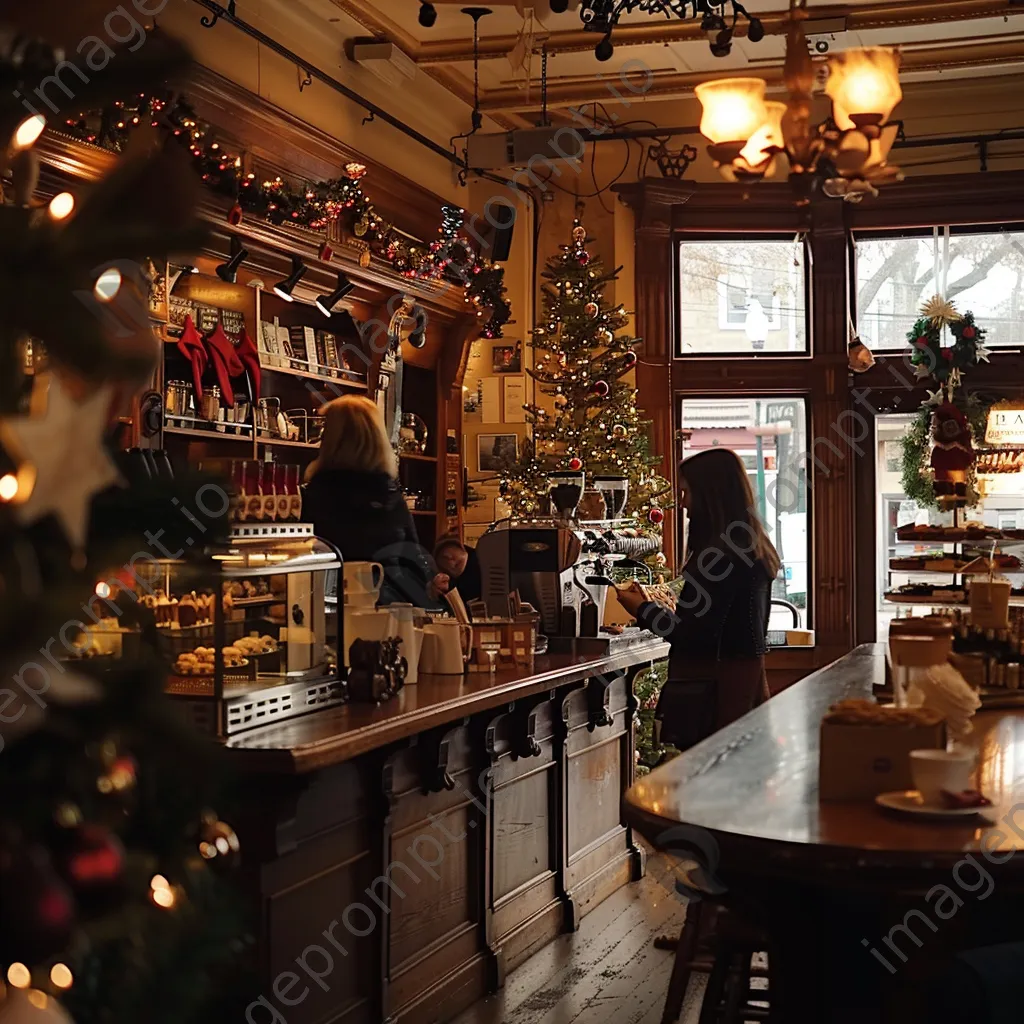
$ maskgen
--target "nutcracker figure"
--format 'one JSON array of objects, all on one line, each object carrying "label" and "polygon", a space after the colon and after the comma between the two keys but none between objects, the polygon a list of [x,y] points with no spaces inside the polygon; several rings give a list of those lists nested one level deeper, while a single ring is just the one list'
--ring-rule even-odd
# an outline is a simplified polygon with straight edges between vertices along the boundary
[{"label": "nutcracker figure", "polygon": [[933,490],[941,508],[953,508],[964,507],[967,503],[967,474],[975,459],[970,425],[964,413],[951,402],[945,401],[936,408],[932,416],[932,437],[934,442],[930,462],[934,477]]}]

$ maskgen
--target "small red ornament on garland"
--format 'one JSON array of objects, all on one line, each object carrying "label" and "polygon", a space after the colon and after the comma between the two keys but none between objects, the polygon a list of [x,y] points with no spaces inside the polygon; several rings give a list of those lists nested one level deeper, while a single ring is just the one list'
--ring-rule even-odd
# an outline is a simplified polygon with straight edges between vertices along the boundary
[{"label": "small red ornament on garland", "polygon": [[595,395],[602,398],[607,397],[610,391],[610,386],[605,380],[597,380],[594,384],[592,389]]},{"label": "small red ornament on garland", "polygon": [[592,317],[598,316],[599,308],[597,304],[593,302],[588,302],[584,307],[584,311],[587,316]]},{"label": "small red ornament on garland", "polygon": [[659,508],[655,507],[650,510],[648,514],[648,521],[654,525],[661,525],[664,521],[664,512]]},{"label": "small red ornament on garland", "polygon": [[60,871],[83,906],[91,910],[104,910],[120,899],[125,863],[125,851],[118,837],[104,826],[93,823],[85,823],[68,832],[59,864]]},{"label": "small red ornament on garland", "polygon": [[573,457],[569,460],[568,465],[570,470],[575,472],[581,470],[583,467],[583,461],[578,457]]},{"label": "small red ornament on garland", "polygon": [[578,264],[582,266],[587,266],[590,261],[590,257],[587,252],[583,252],[578,255],[577,260]]},{"label": "small red ornament on garland", "polygon": [[240,204],[236,201],[229,210],[226,218],[228,223],[234,226],[241,224],[243,217],[243,210]]},{"label": "small red ornament on garland", "polygon": [[636,366],[638,359],[636,352],[632,350],[628,350],[623,357],[623,363],[626,369],[631,369]]}]

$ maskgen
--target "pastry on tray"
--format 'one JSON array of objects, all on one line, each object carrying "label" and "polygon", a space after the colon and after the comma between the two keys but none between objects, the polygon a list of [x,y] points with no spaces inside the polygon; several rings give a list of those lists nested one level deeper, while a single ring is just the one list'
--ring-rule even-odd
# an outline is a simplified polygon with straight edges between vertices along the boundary
[{"label": "pastry on tray", "polygon": [[953,555],[938,554],[903,557],[890,559],[889,568],[894,571],[921,571],[955,573],[962,572],[968,563],[965,559]]},{"label": "pastry on tray", "polygon": [[966,592],[962,587],[946,586],[935,586],[927,584],[907,584],[885,595],[891,601],[898,601],[902,599],[906,599],[923,601],[928,599],[961,602],[966,599]]}]

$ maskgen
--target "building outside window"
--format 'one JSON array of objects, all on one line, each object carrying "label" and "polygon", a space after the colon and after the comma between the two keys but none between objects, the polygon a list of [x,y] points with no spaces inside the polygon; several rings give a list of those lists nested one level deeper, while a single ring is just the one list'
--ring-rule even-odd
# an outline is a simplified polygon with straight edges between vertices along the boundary
[{"label": "building outside window", "polygon": [[734,241],[687,240],[679,242],[678,277],[680,324],[679,355],[765,354],[807,354],[806,252],[802,239],[783,239],[746,239]]}]

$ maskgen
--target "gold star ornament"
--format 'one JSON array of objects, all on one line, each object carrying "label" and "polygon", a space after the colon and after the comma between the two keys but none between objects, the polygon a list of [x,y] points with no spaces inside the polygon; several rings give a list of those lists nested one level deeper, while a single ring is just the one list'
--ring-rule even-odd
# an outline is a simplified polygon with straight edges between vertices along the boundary
[{"label": "gold star ornament", "polygon": [[49,382],[45,415],[0,419],[0,440],[10,455],[19,463],[18,478],[26,483],[9,497],[16,519],[24,525],[32,524],[49,514],[54,515],[73,548],[78,552],[84,548],[88,531],[90,505],[95,495],[121,480],[117,469],[102,442],[115,390],[107,384],[80,402],[74,400],[56,375]]},{"label": "gold star ornament", "polygon": [[962,318],[952,302],[938,295],[934,295],[923,304],[920,311],[922,316],[930,320],[934,326],[939,327],[958,321]]}]

